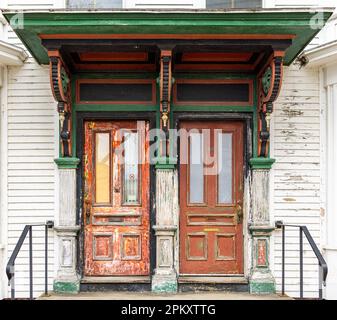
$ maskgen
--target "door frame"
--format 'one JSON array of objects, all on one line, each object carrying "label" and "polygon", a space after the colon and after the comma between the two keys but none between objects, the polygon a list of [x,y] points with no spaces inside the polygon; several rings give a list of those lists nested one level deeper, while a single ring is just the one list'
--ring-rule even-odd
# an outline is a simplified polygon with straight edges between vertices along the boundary
[{"label": "door frame", "polygon": [[[243,224],[243,265],[244,275],[247,279],[248,277],[250,266],[249,252],[250,243],[248,229],[249,203],[247,203],[249,199],[245,199],[246,190],[250,188],[249,182],[250,172],[249,159],[252,158],[253,152],[253,123],[254,116],[253,112],[241,112],[243,113],[235,112],[192,112],[194,113],[186,112],[174,112],[173,119],[174,127],[179,130],[181,121],[195,121],[199,120],[216,121],[221,121],[240,120],[244,123],[243,142],[244,151],[243,158],[243,177],[244,181],[243,206],[244,217]],[[178,226],[176,238],[177,243],[176,248],[178,251],[177,256],[180,256],[180,214],[178,220]],[[175,267],[179,278],[180,276],[180,258],[175,259]],[[178,176],[178,181],[180,181],[180,155],[178,151],[178,160],[177,164]],[[180,139],[178,139],[177,150],[180,150]],[[179,200],[179,209],[180,207],[180,192],[178,192]],[[212,275],[208,276],[212,278]]]},{"label": "door frame", "polygon": [[[76,269],[81,279],[84,277],[84,265],[85,261],[84,252],[84,222],[82,218],[83,214],[83,189],[84,183],[82,162],[84,149],[84,121],[110,121],[127,120],[132,121],[141,120],[149,122],[149,130],[156,128],[156,112],[128,112],[124,111],[112,112],[76,112],[76,156],[81,160],[78,166],[76,177],[76,224],[80,225],[77,244],[77,258]],[[156,262],[156,238],[152,227],[156,224],[156,216],[154,208],[155,196],[155,166],[150,163],[150,193],[149,206],[150,210],[149,215],[150,221],[149,225],[150,265],[150,276],[152,275]],[[150,142],[151,145],[154,142]]]}]

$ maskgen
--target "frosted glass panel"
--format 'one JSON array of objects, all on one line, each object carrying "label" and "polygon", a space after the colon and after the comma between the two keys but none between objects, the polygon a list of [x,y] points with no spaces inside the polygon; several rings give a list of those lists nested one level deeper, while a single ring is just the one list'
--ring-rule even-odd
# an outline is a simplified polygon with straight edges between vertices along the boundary
[{"label": "frosted glass panel", "polygon": [[95,174],[96,188],[95,197],[96,203],[110,203],[110,137],[109,133],[96,133],[95,150]]},{"label": "frosted glass panel", "polygon": [[232,203],[232,133],[218,133],[218,139],[217,143],[218,147],[218,164],[219,168],[218,181],[218,203],[224,204],[228,204]]},{"label": "frosted glass panel", "polygon": [[201,133],[193,133],[190,135],[189,166],[190,169],[189,174],[189,203],[204,203],[204,184],[203,161],[203,138]]},{"label": "frosted glass panel", "polygon": [[139,186],[139,175],[138,171],[139,157],[138,134],[131,132],[125,132],[124,135],[124,175],[123,179],[124,181],[123,186],[124,204],[137,204],[139,201],[139,194],[138,190]]}]

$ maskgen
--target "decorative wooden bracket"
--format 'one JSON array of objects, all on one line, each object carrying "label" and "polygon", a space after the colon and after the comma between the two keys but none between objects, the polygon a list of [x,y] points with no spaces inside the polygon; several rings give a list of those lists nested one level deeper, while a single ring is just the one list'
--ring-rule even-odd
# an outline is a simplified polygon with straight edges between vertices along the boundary
[{"label": "decorative wooden bracket", "polygon": [[269,150],[270,128],[270,115],[273,111],[273,104],[277,98],[279,94],[282,82],[283,70],[283,52],[275,52],[268,62],[259,74],[258,77],[259,102],[258,107],[259,118],[258,123],[258,157],[268,157]]},{"label": "decorative wooden bracket", "polygon": [[60,138],[62,146],[62,157],[71,157],[72,152],[71,147],[71,98],[70,79],[68,70],[61,57],[59,51],[49,51],[48,53],[50,61],[50,78],[52,91],[55,99],[58,103],[57,110],[59,114],[60,124]]},{"label": "decorative wooden bracket", "polygon": [[160,127],[165,133],[165,138],[166,148],[163,148],[166,154],[161,154],[166,157],[168,150],[168,145],[169,119],[171,99],[172,77],[172,50],[161,50],[160,79],[160,106],[161,120]]}]

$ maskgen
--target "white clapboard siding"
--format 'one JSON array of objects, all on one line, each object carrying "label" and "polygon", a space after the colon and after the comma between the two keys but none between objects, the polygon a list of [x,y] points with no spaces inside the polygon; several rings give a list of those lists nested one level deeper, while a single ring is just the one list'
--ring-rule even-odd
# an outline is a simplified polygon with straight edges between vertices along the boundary
[{"label": "white clapboard siding", "polygon": [[[293,65],[284,69],[284,77],[282,90],[274,108],[272,133],[273,137],[272,144],[273,156],[276,160],[273,169],[273,206],[273,214],[274,220],[282,220],[286,223],[306,225],[319,246],[320,244],[321,228],[320,209],[320,115],[319,92],[319,76],[318,71],[307,70]],[[298,229],[286,231],[286,294],[295,297],[299,296],[299,240]],[[317,261],[308,244],[304,240],[304,283],[305,297],[318,297],[318,272]],[[277,284],[277,290],[281,291],[281,231],[275,231],[273,238],[273,269]]]},{"label": "white clapboard siding", "polygon": [[[23,229],[26,224],[43,223],[48,220],[55,220],[56,171],[54,161],[57,151],[56,134],[55,130],[57,122],[56,105],[51,93],[48,66],[39,66],[30,55],[22,67],[9,67],[8,86],[8,115],[7,119],[8,125],[8,196],[7,205],[8,209],[7,230],[8,234],[7,254],[10,255]],[[34,288],[34,297],[38,296],[44,291],[44,229],[36,226],[33,230]],[[28,241],[26,241],[17,259],[15,266],[15,284],[17,297],[27,297],[29,293],[28,254]],[[14,0],[7,0],[6,7],[10,9],[44,9],[64,7],[64,0],[36,0],[32,1]],[[55,255],[54,248],[54,235],[50,231],[49,244],[49,290],[52,290],[52,283],[54,276]],[[12,30],[8,27],[7,38],[8,42],[26,49]]]},{"label": "white clapboard siding", "polygon": [[206,0],[125,0],[124,3],[124,7],[129,8],[139,8],[137,9],[145,8],[168,9],[188,9],[205,8],[206,6]]}]

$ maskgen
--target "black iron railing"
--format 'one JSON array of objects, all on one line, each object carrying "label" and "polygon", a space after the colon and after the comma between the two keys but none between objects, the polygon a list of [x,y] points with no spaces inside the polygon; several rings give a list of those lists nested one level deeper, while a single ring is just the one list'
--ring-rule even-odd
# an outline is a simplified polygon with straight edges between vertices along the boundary
[{"label": "black iron railing", "polygon": [[29,234],[29,283],[30,299],[33,299],[33,235],[32,230],[33,232],[33,227],[41,226],[45,226],[45,295],[49,294],[48,293],[48,230],[54,226],[54,221],[48,221],[44,224],[36,224],[26,225],[23,230],[7,264],[6,268],[6,272],[9,283],[11,287],[11,299],[15,299],[15,261],[26,238],[27,234]]},{"label": "black iron railing", "polygon": [[326,286],[326,280],[328,272],[328,267],[326,262],[317,246],[308,229],[306,226],[298,225],[285,224],[281,221],[276,221],[275,226],[282,229],[282,295],[286,294],[285,293],[285,227],[295,228],[299,228],[299,260],[300,268],[299,272],[300,282],[300,298],[304,299],[303,298],[304,277],[303,274],[303,234],[304,234],[316,257],[318,261],[319,271],[319,290],[318,288],[319,295],[319,299],[323,299],[323,285]]}]

